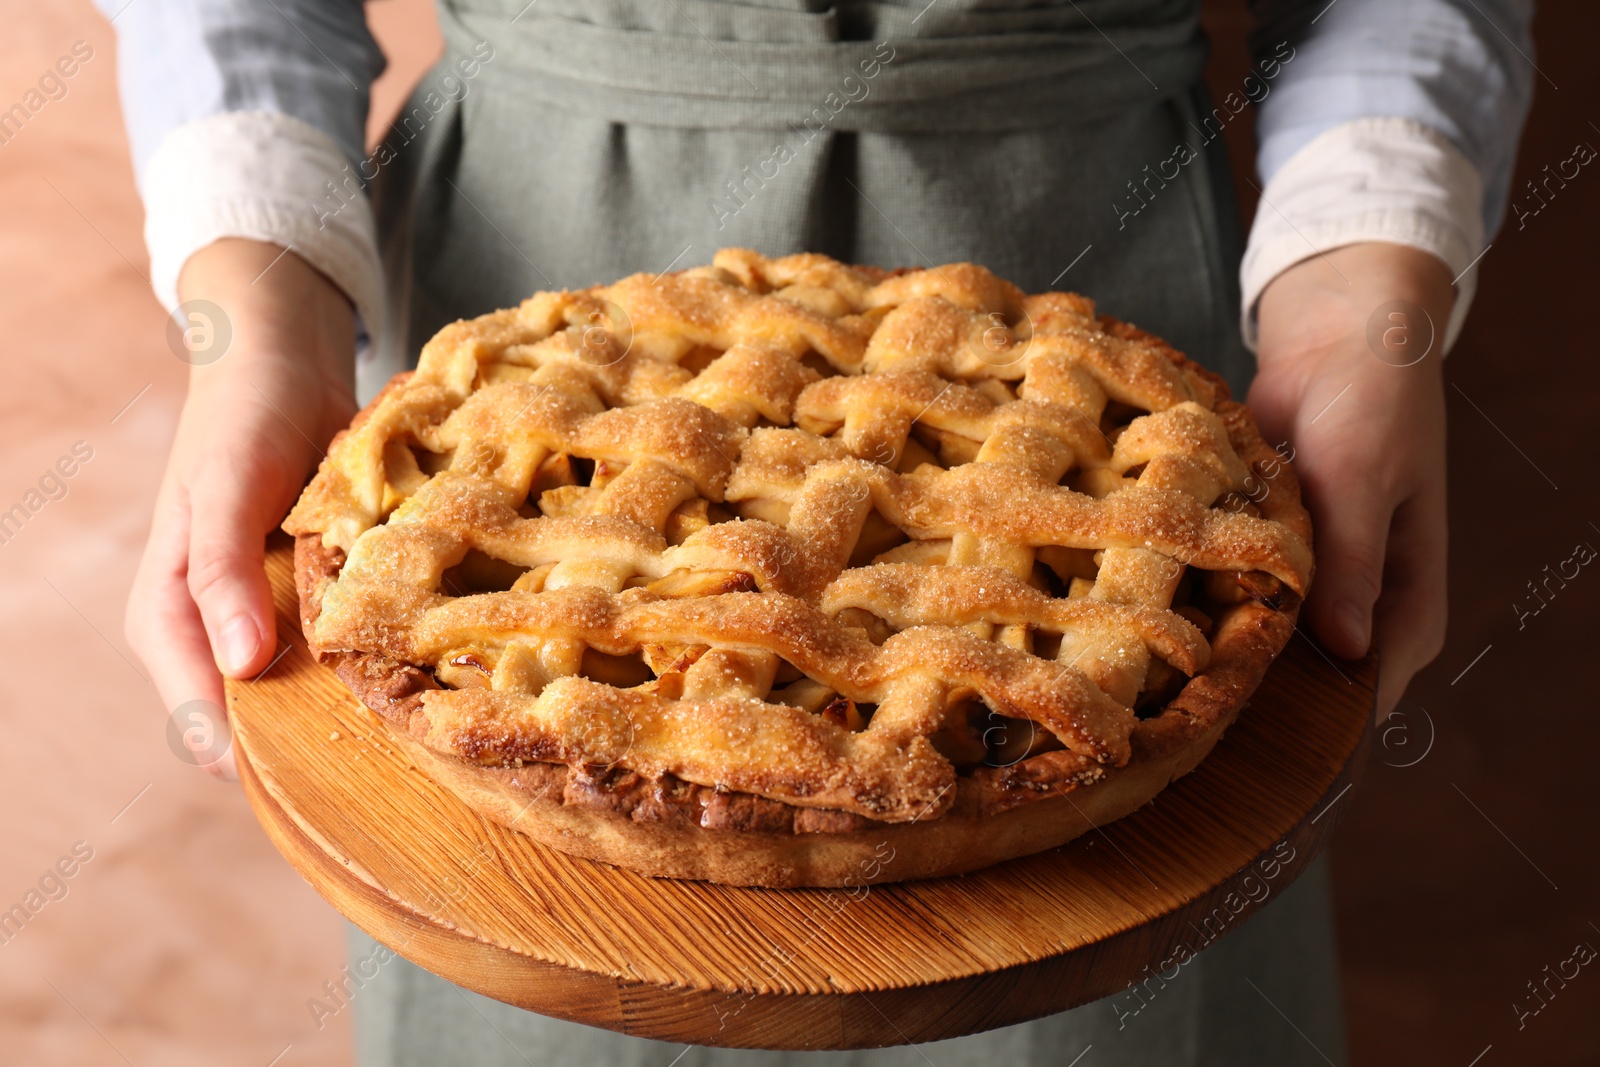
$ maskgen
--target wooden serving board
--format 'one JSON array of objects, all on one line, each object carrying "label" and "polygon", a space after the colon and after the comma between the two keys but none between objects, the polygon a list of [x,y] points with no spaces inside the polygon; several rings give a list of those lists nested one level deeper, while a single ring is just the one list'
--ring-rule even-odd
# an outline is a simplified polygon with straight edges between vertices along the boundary
[{"label": "wooden serving board", "polygon": [[1300,635],[1293,639],[1246,710],[1200,767],[1133,815],[1051,851],[960,877],[841,890],[766,890],[653,879],[554,852],[480,817],[410,764],[377,718],[308,653],[299,628],[289,539],[276,534],[267,555],[282,641],[292,646],[258,679],[227,684],[238,765],[246,794],[275,846],[330,903],[380,942],[460,986],[534,1011],[645,1037],[695,1044],[782,1049],[862,1048],[949,1038],[1051,1014],[1115,992],[1230,929],[1288,885],[1327,842],[1369,744],[1377,661],[1334,664]]}]

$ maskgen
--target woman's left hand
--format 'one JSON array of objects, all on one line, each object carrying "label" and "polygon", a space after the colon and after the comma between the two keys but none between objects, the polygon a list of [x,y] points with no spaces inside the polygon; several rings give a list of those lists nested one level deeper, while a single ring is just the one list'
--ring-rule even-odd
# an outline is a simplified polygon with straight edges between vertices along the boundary
[{"label": "woman's left hand", "polygon": [[1305,259],[1273,279],[1258,301],[1258,373],[1247,398],[1269,443],[1289,442],[1314,524],[1317,570],[1303,617],[1318,640],[1339,657],[1359,658],[1375,639],[1379,653],[1378,720],[1392,712],[1414,674],[1438,655],[1445,637],[1447,544],[1445,418],[1441,348],[1454,296],[1449,270],[1438,258],[1407,246],[1366,241]]}]

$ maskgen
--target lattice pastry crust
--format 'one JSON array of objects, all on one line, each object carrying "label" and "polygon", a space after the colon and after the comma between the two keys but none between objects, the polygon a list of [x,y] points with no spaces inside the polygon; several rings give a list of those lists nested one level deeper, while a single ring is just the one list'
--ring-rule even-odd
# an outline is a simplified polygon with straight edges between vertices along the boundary
[{"label": "lattice pastry crust", "polygon": [[425,770],[483,813],[561,850],[656,875],[774,886],[861,884],[955,873],[1048,848],[1138,807],[1205,756],[1287,640],[1313,571],[1310,527],[1294,477],[1217,377],[1075,293],[1026,294],[974,264],[891,272],[804,254],[775,259],[732,248],[704,267],[577,292],[539,293],[519,306],[448,326],[341,434],[283,526],[294,537],[305,636]]}]

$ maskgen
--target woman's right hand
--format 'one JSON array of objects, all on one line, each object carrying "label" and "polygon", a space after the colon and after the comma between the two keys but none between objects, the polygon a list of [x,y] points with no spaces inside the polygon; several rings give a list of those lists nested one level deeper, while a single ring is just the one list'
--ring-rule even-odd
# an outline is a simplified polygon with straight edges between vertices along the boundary
[{"label": "woman's right hand", "polygon": [[[168,712],[191,701],[207,701],[220,718],[224,705],[222,677],[247,678],[262,670],[277,653],[273,603],[263,564],[265,537],[293,504],[332,436],[349,422],[356,409],[353,391],[354,312],[343,292],[302,258],[271,243],[229,238],[205,247],[187,261],[179,282],[180,301],[209,300],[225,316],[232,335],[220,356],[195,348],[187,396],[156,503],[150,536],[130,592],[125,624],[126,639],[145,664]],[[235,777],[232,752],[195,753],[194,759],[219,777]]]}]

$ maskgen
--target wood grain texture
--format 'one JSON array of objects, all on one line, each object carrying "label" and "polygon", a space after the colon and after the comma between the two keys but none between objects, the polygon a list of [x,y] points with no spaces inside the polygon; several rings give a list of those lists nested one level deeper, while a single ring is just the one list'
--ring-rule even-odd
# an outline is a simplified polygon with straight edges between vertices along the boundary
[{"label": "wood grain texture", "polygon": [[770,890],[653,879],[554,852],[480,817],[414,766],[380,721],[308,654],[299,631],[288,540],[275,535],[268,557],[281,638],[292,645],[262,677],[227,685],[240,773],[251,804],[275,845],[326,899],[380,942],[457,984],[531,1010],[645,1037],[729,1047],[816,1049],[874,1047],[958,1036],[1054,1013],[1123,989],[1136,978],[1234,928],[1288,885],[1327,842],[1369,743],[1376,661],[1334,664],[1300,636],[1292,641],[1249,706],[1204,763],[1133,815],[1060,848],[961,877],[840,890]]}]

